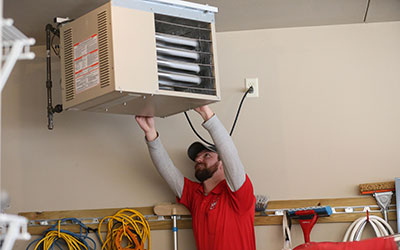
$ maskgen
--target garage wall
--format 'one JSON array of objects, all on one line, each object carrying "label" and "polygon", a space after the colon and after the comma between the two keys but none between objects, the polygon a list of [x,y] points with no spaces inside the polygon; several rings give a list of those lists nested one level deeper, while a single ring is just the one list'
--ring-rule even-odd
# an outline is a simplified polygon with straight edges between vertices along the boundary
[{"label": "garage wall", "polygon": [[[357,185],[361,183],[387,181],[399,176],[400,119],[400,22],[326,26],[217,33],[218,59],[223,101],[211,106],[229,130],[244,90],[244,77],[259,77],[259,98],[246,99],[233,137],[247,172],[252,180],[256,194],[266,194],[273,200],[344,197],[358,196]],[[36,60],[18,62],[3,92],[2,99],[2,154],[1,187],[7,190],[12,200],[9,212],[130,207],[151,206],[161,202],[175,201],[168,187],[152,166],[142,133],[132,116],[69,111],[55,116],[55,127],[53,131],[47,130],[45,76],[45,47],[35,47]],[[156,118],[156,124],[162,139],[177,167],[189,178],[193,178],[193,164],[184,154],[188,145],[196,139],[182,113],[164,119]],[[256,226],[257,249],[282,249],[281,227],[277,226]],[[316,224],[311,236],[314,241],[340,241],[348,224]],[[168,231],[153,231],[153,250],[172,249],[172,234]],[[191,230],[180,230],[181,249],[196,249]],[[55,88],[55,103],[60,100],[57,90],[60,69],[57,60],[53,60],[53,75]],[[295,246],[303,241],[300,226],[294,225],[293,232]],[[200,125],[201,119],[192,111],[192,121],[204,136],[209,138]],[[26,242],[18,242],[16,249],[25,248]]]}]

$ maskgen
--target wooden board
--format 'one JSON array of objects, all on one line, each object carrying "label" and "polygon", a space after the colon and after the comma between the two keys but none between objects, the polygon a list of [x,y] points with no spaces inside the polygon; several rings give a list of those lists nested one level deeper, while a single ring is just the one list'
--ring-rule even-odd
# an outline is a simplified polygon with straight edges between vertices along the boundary
[{"label": "wooden board", "polygon": [[[345,223],[352,222],[361,217],[363,217],[367,215],[364,213],[357,213],[355,214],[334,214],[328,217],[324,217],[318,218],[317,224],[318,223]],[[257,216],[256,214],[255,221],[255,226],[272,225],[278,225],[282,224],[282,216]],[[389,212],[389,220],[396,220],[396,213],[394,212]],[[293,224],[298,224],[298,220],[292,220]],[[383,218],[381,214],[373,214],[382,218]]]},{"label": "wooden board", "polygon": [[[149,224],[151,230],[172,230],[172,221],[166,220],[164,221],[150,221]],[[51,226],[28,226],[28,232],[32,235],[39,235],[41,234]],[[191,219],[187,219],[189,220],[178,220],[177,222],[179,230],[180,229],[188,229],[192,228],[192,223]],[[73,232],[78,233],[80,232],[80,228],[76,225],[63,225],[62,228],[69,231]],[[101,232],[107,232],[106,223],[102,225]],[[89,227],[94,229],[98,228],[98,225],[88,225]]]},{"label": "wooden board", "polygon": [[[365,206],[377,205],[375,199],[369,195],[364,197],[347,198],[325,199],[295,200],[283,200],[269,201],[267,209],[285,209],[318,206],[344,207]],[[114,214],[123,208],[114,208],[110,209],[99,209],[81,210],[30,212],[20,213],[18,214],[25,217],[29,220],[54,220],[73,217],[81,219],[86,225],[85,218],[100,218]],[[128,208],[134,209],[145,215],[154,215],[149,222],[151,230],[172,230],[172,220],[161,220],[157,221],[158,216],[155,216],[154,207]],[[318,219],[318,223],[343,223],[352,222],[358,218],[366,215],[366,213],[347,213],[345,214],[334,214],[329,217],[323,217]],[[275,216],[263,215],[258,212],[255,217],[255,226],[272,225],[278,225],[282,223],[282,216]],[[192,227],[190,216],[182,216],[183,220],[178,220],[178,228],[183,229],[188,229]],[[28,225],[28,231],[33,235],[40,234],[51,226],[34,226]],[[62,228],[78,233],[79,229],[76,225],[66,225]],[[389,212],[389,220],[396,220],[396,212]],[[97,228],[99,224],[87,224],[90,228]],[[105,223],[101,229],[102,233],[106,231]],[[375,215],[382,217],[381,213],[372,213]],[[298,220],[293,220],[293,223],[298,223]],[[393,198],[392,204],[396,204]],[[170,205],[173,207],[177,205]]]},{"label": "wooden board", "polygon": [[[297,200],[285,200],[269,201],[267,209],[286,209],[307,207],[320,206],[343,207],[368,206],[376,206],[376,200],[371,196],[365,196],[361,197],[347,198],[323,199]],[[333,214],[328,217],[322,217],[318,219],[318,223],[343,223],[352,222],[358,218],[366,216],[366,213],[347,213],[345,214]],[[282,223],[282,216],[264,216],[259,213],[256,213],[255,222],[255,226],[268,225],[278,225]],[[396,212],[389,212],[388,216],[389,220],[396,220]],[[377,216],[383,217],[380,212],[372,214]],[[293,220],[293,223],[298,223],[298,220]],[[393,198],[392,200],[392,204],[396,204]]]},{"label": "wooden board", "polygon": [[[371,196],[362,196],[364,197],[342,198],[317,199],[301,200],[283,200],[269,201],[267,209],[295,208],[307,207],[314,206],[329,206],[333,207],[350,206],[364,206],[377,205],[375,199]],[[396,204],[393,201],[392,204]]]},{"label": "wooden board", "polygon": [[[32,212],[23,212],[18,214],[25,217],[29,220],[50,220],[75,217],[73,218],[96,218],[108,216],[112,215],[124,208],[110,208],[108,209],[99,209],[77,210],[54,211]],[[153,214],[153,207],[138,207],[136,208],[126,208],[128,209],[132,209],[136,210],[144,215],[149,214]]]}]

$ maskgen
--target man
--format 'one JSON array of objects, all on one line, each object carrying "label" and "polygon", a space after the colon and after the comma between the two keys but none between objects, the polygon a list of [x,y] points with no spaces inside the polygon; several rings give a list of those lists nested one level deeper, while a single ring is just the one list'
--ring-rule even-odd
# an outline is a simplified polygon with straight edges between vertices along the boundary
[{"label": "man", "polygon": [[194,182],[184,177],[181,173],[173,164],[162,144],[155,127],[153,117],[136,117],[137,122],[144,132],[151,157],[154,164],[161,175],[166,181],[177,197],[178,202],[186,206],[192,214],[192,220],[193,230],[198,250],[255,250],[254,218],[255,210],[255,200],[252,183],[246,174],[235,147],[230,136],[217,117],[207,105],[195,109],[204,119],[203,125],[209,132],[217,148],[207,147],[197,141],[188,148],[188,155],[195,163],[195,176],[201,183]]}]

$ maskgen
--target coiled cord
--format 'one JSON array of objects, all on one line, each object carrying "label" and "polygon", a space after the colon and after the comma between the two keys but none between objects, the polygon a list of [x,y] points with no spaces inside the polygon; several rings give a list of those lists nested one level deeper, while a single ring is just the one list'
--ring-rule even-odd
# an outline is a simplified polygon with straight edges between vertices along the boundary
[{"label": "coiled cord", "polygon": [[347,230],[343,239],[344,242],[349,241],[359,241],[361,238],[361,236],[365,227],[368,223],[370,223],[377,237],[387,236],[393,234],[394,234],[394,232],[390,225],[384,220],[378,216],[370,215],[369,216],[361,217],[356,220],[351,224]]},{"label": "coiled cord", "polygon": [[[100,222],[98,226],[98,230],[100,233],[101,226],[108,218],[107,231],[106,237],[104,241],[99,232],[98,236],[100,241],[102,245],[102,249],[111,250],[111,249],[124,250],[130,249],[133,250],[144,250],[144,245],[148,237],[148,244],[149,250],[151,249],[151,242],[150,229],[149,225],[147,221],[143,215],[137,211],[132,209],[122,209],[112,216],[107,216],[103,218]],[[123,248],[122,243],[123,239],[126,239],[127,244]]]},{"label": "coiled cord", "polygon": [[[58,220],[57,224],[54,225],[43,233],[43,237],[33,241],[28,245],[26,249],[29,250],[32,244],[37,243],[34,250],[40,249],[41,250],[53,250],[55,246],[62,250],[60,243],[64,242],[67,246],[69,250],[83,250],[96,249],[96,245],[95,241],[88,236],[89,228],[76,218],[66,218],[64,219]],[[61,224],[67,221],[71,221],[71,222],[80,226],[80,234],[75,233],[65,230],[61,229]],[[93,247],[89,246],[88,240],[93,243]]]}]

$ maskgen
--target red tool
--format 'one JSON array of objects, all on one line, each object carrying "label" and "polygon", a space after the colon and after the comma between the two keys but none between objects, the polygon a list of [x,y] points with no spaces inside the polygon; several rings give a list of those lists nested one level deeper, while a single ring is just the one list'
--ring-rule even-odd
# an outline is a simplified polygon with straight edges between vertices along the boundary
[{"label": "red tool", "polygon": [[310,234],[312,229],[316,222],[318,218],[318,216],[314,210],[303,210],[299,211],[295,211],[297,212],[295,214],[298,216],[299,222],[303,231],[305,243],[311,242],[310,241]]},{"label": "red tool", "polygon": [[329,216],[332,214],[332,210],[330,206],[318,206],[314,207],[310,207],[293,209],[288,210],[289,216],[294,219],[299,219],[299,221],[303,231],[304,237],[306,243],[310,242],[310,233],[318,218],[319,217],[324,217]]}]

